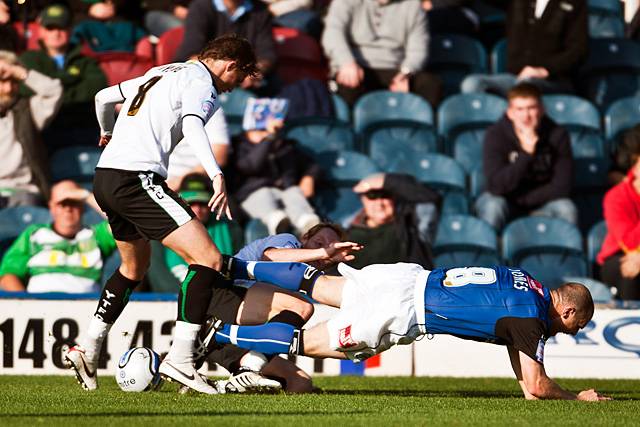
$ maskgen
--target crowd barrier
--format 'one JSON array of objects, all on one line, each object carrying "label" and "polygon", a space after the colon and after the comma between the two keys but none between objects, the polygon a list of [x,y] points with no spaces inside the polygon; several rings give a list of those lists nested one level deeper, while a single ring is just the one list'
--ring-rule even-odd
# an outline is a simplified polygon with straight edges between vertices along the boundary
[{"label": "crowd barrier", "polygon": [[[86,331],[91,315],[95,310],[98,293],[75,296],[52,294],[0,293],[0,336],[3,346],[0,363],[0,374],[43,375],[71,375],[62,362],[62,347],[73,343]],[[500,346],[462,340],[447,336],[426,336],[412,345],[395,347],[379,356],[358,364],[348,361],[318,360],[298,356],[296,363],[311,375],[338,375],[342,374],[384,376],[449,376],[460,377],[513,376],[506,349]],[[640,309],[597,309],[592,322],[576,336],[560,335],[549,340],[545,348],[545,369],[551,377],[594,378],[640,378]],[[132,294],[131,301],[111,331],[101,356],[100,374],[111,376],[121,354],[132,346],[147,346],[161,354],[167,351],[170,345],[176,312],[176,296],[167,294],[141,294]],[[309,326],[330,317],[333,309],[318,305]],[[208,367],[210,375],[225,375],[225,371],[218,366]]]}]

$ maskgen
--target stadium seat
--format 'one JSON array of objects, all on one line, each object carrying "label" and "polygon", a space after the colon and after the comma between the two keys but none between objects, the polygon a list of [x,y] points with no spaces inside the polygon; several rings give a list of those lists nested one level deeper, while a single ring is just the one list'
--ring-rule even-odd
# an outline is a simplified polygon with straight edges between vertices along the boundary
[{"label": "stadium seat", "polygon": [[473,73],[484,73],[488,72],[487,65],[487,56],[484,48],[480,42],[470,37],[458,34],[449,34],[445,35],[435,35],[430,38],[429,58],[427,68],[431,71],[439,75],[443,82],[443,91],[445,97],[459,92],[460,88],[460,84],[467,75]]},{"label": "stadium seat", "polygon": [[595,106],[585,99],[570,95],[544,95],[543,100],[546,113],[557,123],[563,126],[570,134],[572,146],[573,156],[577,158],[602,157],[609,155],[604,141],[600,134],[600,114]]},{"label": "stadium seat", "polygon": [[592,39],[589,43],[589,56],[580,71],[578,81],[580,94],[595,104],[602,112],[613,102],[618,99],[636,94],[640,89],[640,43],[627,39]]},{"label": "stadium seat", "polygon": [[436,153],[427,153],[420,155],[415,155],[410,158],[406,158],[402,161],[393,162],[387,170],[389,172],[405,173],[413,175],[419,181],[430,185],[437,189],[444,191],[449,191],[451,190],[465,192],[466,188],[466,179],[465,172],[461,165],[452,158],[442,154]]},{"label": "stadium seat", "polygon": [[468,174],[472,173],[476,169],[482,169],[483,159],[483,149],[485,129],[477,129],[475,130],[468,130],[458,134],[453,140],[452,144],[453,155],[454,159],[460,163]]},{"label": "stadium seat", "polygon": [[507,54],[507,43],[506,38],[504,38],[496,42],[491,51],[491,69],[494,74],[507,72],[506,56]]},{"label": "stadium seat", "polygon": [[14,22],[13,26],[22,41],[20,48],[20,50],[36,50],[40,48],[39,43],[39,33],[40,25],[36,22],[31,22],[27,23],[27,27],[25,31],[24,22]]},{"label": "stadium seat", "polygon": [[458,134],[464,131],[479,129],[484,129],[498,120],[502,115],[506,109],[508,103],[503,99],[495,95],[480,93],[474,94],[462,94],[454,95],[444,100],[438,109],[437,115],[438,119],[438,133],[440,137],[444,139],[445,144],[444,151],[449,154],[452,153],[451,143]]},{"label": "stadium seat", "polygon": [[237,88],[230,92],[219,94],[219,99],[226,118],[229,135],[234,136],[240,134],[242,131],[242,123],[245,109],[248,99],[255,96],[251,92]]},{"label": "stadium seat", "polygon": [[269,232],[267,228],[264,223],[257,219],[251,219],[246,223],[244,230],[244,238],[245,242],[249,243],[254,241],[268,236]]},{"label": "stadium seat", "polygon": [[89,226],[95,225],[100,223],[106,220],[103,216],[89,205],[85,205],[84,212],[82,216],[82,224]]},{"label": "stadium seat", "polygon": [[624,37],[624,22],[622,1],[617,0],[588,0],[589,34],[590,38],[601,38]]},{"label": "stadium seat", "polygon": [[320,45],[314,38],[294,28],[274,27],[272,31],[277,57],[277,73],[284,83],[288,84],[304,78],[316,79],[325,82],[328,77],[328,68]]},{"label": "stadium seat", "polygon": [[333,221],[341,223],[354,214],[362,207],[358,196],[353,192],[352,187],[361,179],[380,171],[379,167],[369,158],[363,154],[352,151],[344,150],[335,152],[323,152],[318,154],[315,159],[324,172],[324,180],[319,186],[314,199],[314,203],[320,215]]},{"label": "stadium seat", "polygon": [[591,270],[591,276],[594,277],[596,272],[596,259],[606,235],[607,231],[606,221],[602,220],[593,225],[590,229],[587,235],[587,259],[589,263]]},{"label": "stadium seat", "polygon": [[502,256],[510,265],[521,267],[548,288],[556,288],[564,282],[566,276],[587,276],[588,269],[583,250],[582,236],[579,230],[569,222],[560,219],[530,216],[518,219],[508,224],[505,228],[502,235]]},{"label": "stadium seat", "polygon": [[51,156],[50,163],[51,175],[54,182],[66,179],[71,179],[83,183],[92,182],[96,166],[103,149],[96,147],[73,146],[59,149]]},{"label": "stadium seat", "polygon": [[329,120],[324,123],[316,123],[312,122],[307,124],[302,121],[297,121],[291,126],[287,126],[285,133],[286,137],[297,141],[298,145],[304,150],[312,154],[324,151],[355,150],[354,135],[349,125],[340,121],[333,121]]},{"label": "stadium seat", "polygon": [[333,93],[331,94],[334,110],[335,118],[346,123],[351,123],[351,112],[349,107],[345,100],[337,94]]},{"label": "stadium seat", "polygon": [[613,148],[617,147],[622,140],[623,134],[629,129],[640,123],[640,96],[628,97],[620,99],[612,103],[607,110],[604,116],[604,134],[606,139]]},{"label": "stadium seat", "polygon": [[393,163],[400,162],[405,162],[407,158],[410,158],[424,154],[437,151],[437,140],[434,132],[419,125],[415,126],[410,125],[402,126],[395,126],[391,123],[390,125],[379,127],[369,133],[366,141],[364,141],[365,151],[383,170],[388,170],[392,168]]},{"label": "stadium seat", "polygon": [[441,215],[466,215],[470,214],[469,203],[469,199],[466,193],[456,190],[450,191],[444,191],[441,210]]},{"label": "stadium seat", "polygon": [[119,267],[121,263],[121,258],[118,250],[114,252],[114,253],[107,258],[104,262],[101,280],[102,288],[106,283],[106,282],[113,274]]},{"label": "stadium seat", "polygon": [[48,209],[42,207],[28,206],[19,206],[17,207],[9,207],[0,209],[0,258],[20,233],[30,225],[34,224],[51,223],[51,218],[50,213]]},{"label": "stadium seat", "polygon": [[146,73],[154,64],[151,58],[139,57],[135,53],[115,52],[100,53],[94,56],[102,70],[107,77],[108,85],[115,85],[123,81],[138,77]]},{"label": "stadium seat", "polygon": [[167,31],[160,36],[156,48],[156,55],[155,62],[157,66],[174,62],[174,58],[184,36],[184,27],[180,26]]},{"label": "stadium seat", "polygon": [[447,268],[465,266],[473,266],[488,267],[500,264],[496,232],[489,224],[475,217],[467,215],[443,215],[439,222],[435,242],[433,246],[434,266],[441,268]]},{"label": "stadium seat", "polygon": [[485,182],[484,171],[480,168],[476,168],[470,172],[469,177],[469,194],[471,198],[475,200],[484,190]]},{"label": "stadium seat", "polygon": [[577,206],[579,214],[579,222],[581,230],[585,232],[589,230],[591,226],[603,218],[602,201],[608,185],[607,178],[607,173],[609,169],[609,157],[603,157],[601,158],[578,158],[574,159],[573,164],[574,183],[572,189],[572,199]]},{"label": "stadium seat", "polygon": [[384,123],[394,123],[398,124],[409,123],[418,123],[427,128],[433,127],[433,111],[429,103],[425,100],[417,95],[410,93],[406,93],[386,91],[373,91],[359,98],[354,107],[353,111],[354,129],[357,134],[361,135],[365,135],[367,128],[375,124]]},{"label": "stadium seat", "polygon": [[139,40],[135,47],[134,52],[138,57],[142,57],[150,59],[155,65],[155,43],[151,40],[158,40],[153,36],[145,36]]}]

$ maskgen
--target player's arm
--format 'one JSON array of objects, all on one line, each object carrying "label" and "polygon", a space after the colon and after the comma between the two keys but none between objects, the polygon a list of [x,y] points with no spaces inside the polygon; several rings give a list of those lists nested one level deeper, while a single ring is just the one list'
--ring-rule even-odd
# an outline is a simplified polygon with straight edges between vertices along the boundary
[{"label": "player's arm", "polygon": [[577,395],[561,388],[560,386],[547,376],[543,365],[522,352],[518,352],[519,354],[517,358],[520,364],[521,372],[524,384],[524,388],[532,395],[539,399],[552,399],[593,401],[610,400],[612,399],[602,395],[591,389],[582,391]]},{"label": "player's arm", "polygon": [[356,257],[351,253],[361,249],[363,245],[353,242],[335,242],[327,247],[312,249],[284,248],[269,248],[263,252],[263,260],[267,261],[286,262],[284,261],[295,262],[303,262],[320,261],[322,260],[336,262],[347,262],[352,260]]},{"label": "player's arm", "polygon": [[537,400],[538,398],[529,392],[526,386],[522,375],[519,357],[519,352],[511,346],[507,346],[509,356],[511,364],[513,371],[526,399],[529,400]]}]

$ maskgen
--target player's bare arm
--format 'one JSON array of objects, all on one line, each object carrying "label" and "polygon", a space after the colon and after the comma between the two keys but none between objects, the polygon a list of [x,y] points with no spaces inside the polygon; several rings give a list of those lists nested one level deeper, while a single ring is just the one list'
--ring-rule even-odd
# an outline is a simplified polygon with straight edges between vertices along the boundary
[{"label": "player's bare arm", "polygon": [[327,261],[332,263],[347,262],[356,258],[353,253],[362,249],[363,245],[353,242],[335,242],[326,247],[314,249],[273,248],[266,249],[263,254],[263,260],[281,262],[285,261],[300,262]]},{"label": "player's bare arm", "polygon": [[529,392],[525,384],[522,374],[519,357],[519,352],[511,346],[507,346],[509,356],[511,364],[513,370],[517,380],[523,392],[525,399],[530,400],[537,400],[538,398]]}]

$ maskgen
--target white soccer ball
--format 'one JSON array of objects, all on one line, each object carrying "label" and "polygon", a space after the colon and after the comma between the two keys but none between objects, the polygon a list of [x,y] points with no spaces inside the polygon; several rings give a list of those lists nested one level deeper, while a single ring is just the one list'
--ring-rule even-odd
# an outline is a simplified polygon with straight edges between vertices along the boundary
[{"label": "white soccer ball", "polygon": [[151,349],[144,347],[137,347],[129,350],[120,357],[115,376],[116,381],[122,391],[129,392],[137,392],[148,391],[157,389],[161,382],[161,378],[158,370],[160,362],[159,356]]}]

